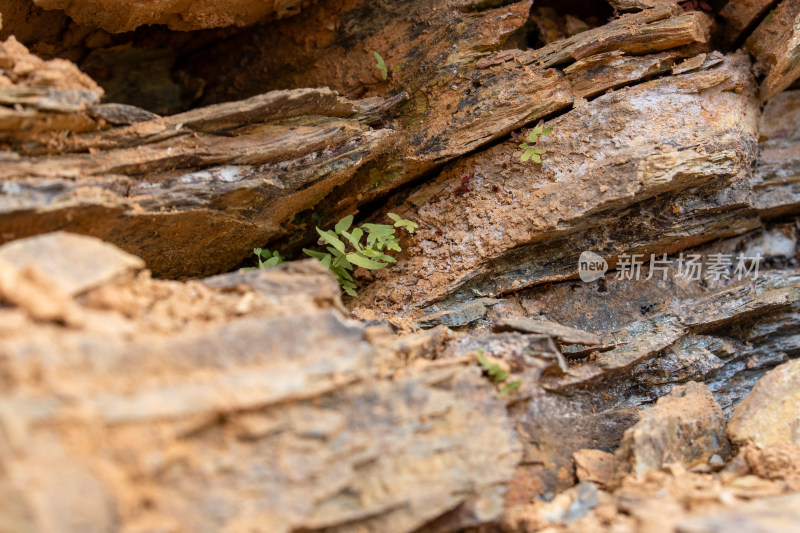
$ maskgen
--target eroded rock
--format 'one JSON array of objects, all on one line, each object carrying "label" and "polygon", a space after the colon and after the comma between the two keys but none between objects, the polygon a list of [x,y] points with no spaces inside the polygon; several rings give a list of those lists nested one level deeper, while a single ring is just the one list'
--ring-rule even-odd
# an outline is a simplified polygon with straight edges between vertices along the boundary
[{"label": "eroded rock", "polygon": [[[0,372],[3,384],[0,407],[2,433],[0,491],[11,496],[0,503],[0,523],[14,525],[15,531],[72,532],[160,528],[199,531],[241,531],[256,527],[288,532],[302,529],[412,531],[457,507],[464,512],[453,528],[495,521],[502,511],[505,488],[519,459],[520,449],[501,403],[475,366],[423,369],[392,380],[382,379],[383,369],[406,356],[402,343],[374,342],[363,324],[344,318],[337,283],[319,263],[311,261],[261,271],[186,282],[152,280],[145,271],[132,279],[106,276],[63,296],[82,318],[80,323],[35,322],[15,300],[5,298],[0,313]],[[60,254],[78,263],[104,258],[86,253],[94,240],[58,235],[17,241],[0,248],[0,255],[10,248],[31,247],[48,238],[60,243]],[[72,274],[55,269],[44,278],[56,285],[75,282]],[[38,290],[49,288],[33,277],[25,282]],[[4,290],[4,270],[0,270],[0,297]]]},{"label": "eroded rock", "polygon": [[[407,218],[419,219],[423,224],[410,242],[408,258],[377,274],[377,280],[360,293],[363,301],[386,301],[388,310],[401,306],[408,312],[446,298],[461,300],[518,291],[530,285],[575,277],[580,252],[600,245],[612,268],[616,256],[633,245],[623,244],[614,235],[631,235],[624,219],[649,217],[642,206],[652,200],[652,221],[635,232],[637,252],[650,253],[679,248],[707,239],[748,231],[759,223],[746,217],[750,169],[755,156],[757,101],[752,97],[748,60],[739,54],[707,69],[655,80],[599,97],[551,121],[554,134],[538,143],[547,151],[542,165],[520,164],[517,143],[504,143],[460,161],[411,194],[397,212]],[[455,189],[466,172],[474,172],[469,194],[457,194]],[[685,190],[686,199],[676,202],[668,196]],[[702,202],[697,202],[698,191],[708,187]]]},{"label": "eroded rock", "polygon": [[350,101],[324,88],[269,93],[239,102],[232,102],[80,135],[38,138],[27,132],[25,142],[16,147],[22,152],[3,155],[4,174],[0,198],[0,242],[56,230],[64,230],[100,237],[142,257],[155,274],[174,277],[218,273],[232,268],[265,241],[279,233],[281,223],[314,204],[336,186],[347,180],[387,136],[390,130],[370,127],[379,115],[383,100]]},{"label": "eroded rock", "polygon": [[576,476],[579,481],[590,481],[603,488],[610,483],[613,477],[615,469],[615,458],[613,454],[601,450],[591,449],[583,449],[573,454],[576,468]]},{"label": "eroded rock", "polygon": [[712,514],[690,518],[680,523],[677,528],[677,533],[719,533],[761,531],[768,531],[776,533],[788,533],[794,531],[800,518],[800,512],[797,507],[800,503],[800,495],[795,494],[757,500],[744,504],[736,509],[730,509]]},{"label": "eroded rock", "polygon": [[689,467],[706,464],[714,454],[727,457],[732,450],[725,434],[725,421],[722,411],[705,385],[690,382],[684,386],[675,386],[669,394],[659,399],[654,407],[642,411],[638,422],[626,432],[616,453],[617,477],[631,472],[639,474],[672,463],[680,463]]},{"label": "eroded rock", "polygon": [[728,434],[732,441],[738,444],[747,444],[763,447],[779,444],[800,444],[800,361],[794,360],[779,366],[765,374],[742,403],[737,406],[728,428]]},{"label": "eroded rock", "polygon": [[0,247],[0,259],[20,269],[35,267],[60,291],[70,296],[74,296],[101,285],[124,281],[132,278],[134,274],[144,268],[144,261],[98,239],[64,232],[57,232],[12,242]]},{"label": "eroded rock", "polygon": [[759,94],[763,103],[781,91],[789,87],[800,75],[800,0],[783,0],[759,25],[746,42],[746,46],[756,59],[756,67],[765,78],[761,83]]},{"label": "eroded rock", "polygon": [[155,0],[148,0],[144,2],[134,2],[123,0],[95,0],[79,3],[62,0],[34,0],[34,4],[47,10],[63,10],[74,20],[83,26],[100,27],[110,32],[124,32],[133,30],[142,25],[164,24],[175,30],[186,31],[221,27],[249,25],[267,17],[280,18],[298,13],[303,5],[303,0],[270,0],[266,2],[254,2],[250,0],[238,0],[221,5],[209,0],[202,0],[198,2],[182,2]]}]

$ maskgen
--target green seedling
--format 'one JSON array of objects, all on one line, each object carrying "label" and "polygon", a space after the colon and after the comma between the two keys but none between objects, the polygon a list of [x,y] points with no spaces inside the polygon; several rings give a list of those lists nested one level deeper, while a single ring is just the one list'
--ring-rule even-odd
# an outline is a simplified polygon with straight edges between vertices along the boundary
[{"label": "green seedling", "polygon": [[382,80],[386,80],[388,77],[388,68],[384,60],[380,54],[376,51],[373,52],[375,58],[377,62],[377,67],[380,72]]},{"label": "green seedling", "polygon": [[[331,231],[315,227],[319,237],[318,243],[327,251],[303,249],[305,254],[318,260],[333,273],[344,292],[351,296],[357,296],[355,281],[351,274],[357,266],[370,270],[379,270],[396,261],[389,252],[402,252],[399,239],[395,232],[397,227],[413,234],[418,226],[415,222],[404,219],[393,213],[387,214],[394,221],[394,225],[367,223],[352,229],[353,215],[342,218]],[[258,258],[259,264],[258,268],[268,268],[284,261],[277,252],[272,253],[258,248],[254,250]],[[262,262],[261,258],[268,259]]]},{"label": "green seedling", "polygon": [[271,252],[268,250],[260,248],[255,248],[253,251],[257,257],[258,263],[257,267],[242,268],[241,271],[249,271],[269,268],[285,262],[284,258],[280,255],[278,251]]},{"label": "green seedling", "polygon": [[541,163],[541,157],[547,150],[535,147],[541,136],[550,136],[552,131],[552,126],[543,127],[542,121],[534,127],[528,135],[528,142],[519,145],[524,151],[521,157],[521,162],[527,162],[528,160],[532,160],[536,163]]},{"label": "green seedling", "polygon": [[505,383],[509,376],[509,372],[498,365],[489,362],[483,355],[483,350],[479,349],[476,355],[477,360],[486,373],[492,383],[496,385],[505,384],[500,391],[496,393],[496,398],[503,398],[511,392],[519,388],[522,384],[521,380],[517,380]]}]

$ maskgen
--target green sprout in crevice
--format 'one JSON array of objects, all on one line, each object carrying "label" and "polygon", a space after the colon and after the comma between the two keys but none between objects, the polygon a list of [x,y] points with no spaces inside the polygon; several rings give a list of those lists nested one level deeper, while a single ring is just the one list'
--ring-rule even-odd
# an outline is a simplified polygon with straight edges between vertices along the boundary
[{"label": "green sprout in crevice", "polygon": [[285,262],[285,259],[280,255],[278,251],[273,252],[269,252],[269,250],[260,248],[255,248],[253,251],[257,257],[258,263],[257,267],[242,268],[241,271],[249,271],[269,268]]},{"label": "green sprout in crevice", "polygon": [[[307,249],[302,249],[305,254],[318,260],[333,273],[344,292],[351,296],[357,296],[355,283],[351,273],[357,267],[373,270],[381,269],[396,261],[389,253],[402,251],[396,233],[396,228],[401,228],[412,234],[418,226],[415,222],[404,219],[393,213],[387,214],[394,221],[394,225],[365,223],[351,230],[353,219],[352,215],[342,218],[332,230],[315,229],[319,235],[318,244],[325,246],[326,252]],[[257,248],[253,251],[258,256],[259,268],[268,268],[284,261],[278,253]],[[262,258],[267,260],[262,262]]]},{"label": "green sprout in crevice", "polygon": [[380,54],[376,51],[373,52],[377,62],[377,67],[380,73],[382,79],[385,80],[388,78],[388,68],[384,60]]},{"label": "green sprout in crevice", "polygon": [[[376,60],[376,66],[379,71],[382,80],[387,80],[389,72],[389,68],[386,63],[382,57],[377,51],[373,51],[373,54]],[[393,71],[401,71],[405,65],[405,63],[396,66],[391,69]]]},{"label": "green sprout in crevice", "polygon": [[515,380],[508,383],[509,371],[502,368],[497,364],[490,363],[483,355],[483,349],[478,349],[476,356],[479,363],[484,370],[490,381],[495,385],[503,385],[501,389],[496,393],[496,398],[503,398],[511,392],[519,388],[522,384],[521,380]]},{"label": "green sprout in crevice", "polygon": [[540,121],[528,135],[528,142],[519,145],[524,151],[520,158],[521,162],[527,162],[528,160],[532,160],[536,163],[541,163],[541,157],[547,150],[535,146],[538,142],[541,136],[551,136],[552,126],[544,127]]}]

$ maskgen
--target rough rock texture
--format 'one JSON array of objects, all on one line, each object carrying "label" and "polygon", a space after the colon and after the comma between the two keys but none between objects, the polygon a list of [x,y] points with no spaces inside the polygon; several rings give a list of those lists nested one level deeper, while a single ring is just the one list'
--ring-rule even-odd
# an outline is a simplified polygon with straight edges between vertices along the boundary
[{"label": "rough rock texture", "polygon": [[590,481],[601,487],[608,485],[612,480],[615,470],[615,458],[613,454],[601,450],[583,449],[573,454],[573,458],[576,466],[576,476],[579,481]]},{"label": "rough rock texture", "polygon": [[[349,101],[328,90],[310,89],[269,93],[243,101],[208,107],[165,118],[159,117],[109,129],[65,137],[52,130],[36,136],[27,130],[9,130],[19,137],[13,143],[21,153],[0,155],[4,169],[0,207],[0,240],[4,241],[59,229],[92,235],[113,243],[141,257],[160,275],[176,277],[229,270],[277,231],[280,223],[313,204],[352,174],[388,133],[384,128],[371,128],[382,100]],[[99,127],[107,121],[100,112],[91,122]]]},{"label": "rough rock texture", "polygon": [[764,109],[759,126],[759,154],[756,173],[753,181],[754,205],[768,216],[779,216],[795,212],[800,204],[800,91],[785,91],[770,99]]},{"label": "rough rock texture", "polygon": [[[72,297],[103,284],[125,281],[133,277],[136,272],[144,268],[144,261],[96,239],[67,233],[58,232],[34,237],[26,240],[14,241],[0,248],[0,260],[19,269],[34,268],[40,270],[42,275],[50,279],[59,291]],[[91,263],[86,263],[87,256],[92,259]]]},{"label": "rough rock texture", "polygon": [[[682,75],[662,78],[601,96],[549,122],[555,133],[538,144],[548,151],[542,165],[520,164],[517,143],[504,143],[459,161],[443,171],[438,178],[414,191],[396,212],[419,221],[422,226],[410,242],[408,258],[379,273],[375,282],[361,294],[362,301],[385,302],[389,309],[423,307],[443,298],[465,299],[476,293],[487,296],[516,291],[535,284],[574,277],[579,253],[590,248],[607,258],[613,267],[617,255],[633,249],[641,253],[662,253],[753,228],[746,216],[750,169],[755,156],[758,109],[752,93],[748,61],[743,56],[730,56],[723,61]],[[662,213],[636,232],[635,241],[623,243],[613,237],[628,217],[646,218],[640,206],[647,201],[657,204],[651,210]],[[454,190],[466,172],[474,172],[469,194],[458,195]],[[715,192],[704,194],[679,199],[678,192],[705,187]],[[690,228],[694,225],[702,226],[704,234]],[[671,211],[664,214],[667,195]]]},{"label": "rough rock texture", "polygon": [[764,102],[789,86],[800,77],[800,0],[783,0],[762,22],[748,39],[746,45],[748,49],[756,59],[756,68],[765,77],[760,86],[760,99]]},{"label": "rough rock texture", "polygon": [[[89,113],[89,106],[99,103],[104,91],[90,78],[75,67],[71,62],[61,59],[45,61],[32,54],[12,36],[0,44],[0,142],[56,131],[60,137],[66,132],[80,132],[96,130],[98,126]],[[3,154],[3,165],[10,154]]]},{"label": "rough rock texture", "polygon": [[86,26],[100,27],[110,32],[123,32],[132,30],[142,25],[155,24],[166,24],[172,29],[184,31],[219,27],[240,26],[251,24],[268,16],[276,18],[297,14],[305,2],[301,0],[272,0],[257,2],[250,0],[242,0],[228,1],[223,4],[209,0],[150,0],[142,1],[120,0],[94,0],[79,2],[67,0],[33,0],[36,6],[49,10],[64,10],[74,21]]},{"label": "rough rock texture", "polygon": [[740,449],[738,458],[743,458],[749,468],[749,472],[761,478],[783,482],[791,491],[800,491],[800,445],[794,444],[778,444],[762,448],[747,445]]},{"label": "rough rock texture", "polygon": [[[275,532],[320,529],[331,531],[410,531],[456,507],[463,509],[462,525],[477,525],[497,518],[502,511],[504,487],[519,459],[519,449],[504,413],[475,367],[435,369],[391,381],[379,379],[382,363],[396,357],[390,342],[372,342],[370,330],[341,316],[336,283],[320,266],[308,261],[271,270],[185,283],[150,280],[145,271],[133,280],[112,283],[99,267],[95,287],[70,300],[80,324],[43,323],[37,326],[23,313],[36,303],[22,300],[0,309],[3,392],[0,407],[2,432],[0,492],[9,496],[0,502],[0,522],[14,531],[67,532],[126,530],[250,531],[254,528]],[[90,241],[54,235],[80,272],[103,258],[81,253]],[[43,278],[61,286],[63,271],[48,271]],[[12,244],[38,250],[36,238]]]},{"label": "rough rock texture", "polygon": [[[94,100],[98,100],[104,94],[95,81],[77,69],[73,63],[62,59],[54,59],[45,61],[30,52],[12,36],[0,44],[0,86],[3,90],[3,104],[7,104],[14,94],[13,89],[23,90],[20,99],[24,96],[33,99],[38,95],[25,93],[39,89],[56,89],[80,91],[95,93]],[[40,104],[40,108],[46,108],[45,104]]]},{"label": "rough rock texture", "polygon": [[800,517],[800,494],[792,494],[773,498],[766,498],[745,504],[737,509],[730,509],[722,512],[694,517],[681,522],[676,530],[680,533],[720,533],[768,531],[772,533],[788,533],[796,530]]},{"label": "rough rock texture", "polygon": [[729,0],[719,13],[720,17],[725,20],[725,38],[729,44],[736,44],[745,34],[748,30],[752,30],[761,18],[776,4],[776,0]]},{"label": "rough rock texture", "polygon": [[747,444],[763,447],[779,444],[800,444],[800,360],[794,360],[779,366],[765,374],[742,403],[737,406],[728,428],[728,435],[735,444]]},{"label": "rough rock texture", "polygon": [[[437,31],[447,36],[434,46],[425,41],[407,51],[402,47],[399,57],[388,56],[389,65],[406,63],[415,67],[392,78],[391,89],[408,93],[410,99],[398,109],[398,120],[401,126],[392,151],[364,167],[350,181],[318,206],[325,220],[337,220],[343,213],[352,211],[448,161],[503,138],[513,131],[609,90],[668,72],[680,60],[707,49],[712,20],[702,12],[685,13],[674,5],[627,16],[535,50],[499,49],[520,29],[529,5],[525,2],[516,2],[496,9],[482,10],[466,15],[443,8],[434,11],[446,19],[435,18]],[[301,72],[304,78],[320,71],[323,77],[319,83],[335,87],[353,82],[352,72],[360,72],[367,64],[372,80],[376,77],[374,66],[369,58],[369,48],[356,50],[360,56],[339,59],[350,68],[346,77],[330,68]],[[477,37],[467,40],[461,39],[445,50],[441,46],[453,42],[452,24],[465,24],[465,33]],[[418,22],[406,30],[419,39],[433,37]],[[382,36],[372,47],[383,52],[385,42],[393,41]],[[340,90],[356,90],[350,85],[343,85]],[[425,57],[418,57],[419,50],[425,50]],[[357,88],[367,82],[359,79]]]},{"label": "rough rock texture", "polygon": [[[391,90],[373,91],[388,99],[351,102],[322,89],[271,93],[221,107],[212,106],[165,118],[154,118],[131,108],[92,108],[82,131],[106,128],[109,123],[124,125],[92,134],[66,136],[56,123],[44,128],[33,138],[15,126],[8,129],[10,149],[5,187],[21,191],[29,201],[6,206],[0,212],[12,238],[58,229],[89,233],[119,245],[146,260],[150,269],[162,276],[203,275],[229,270],[255,246],[289,233],[297,246],[316,236],[314,225],[325,225],[453,159],[498,140],[518,128],[613,88],[661,74],[712,68],[723,60],[721,54],[694,55],[708,44],[711,18],[670,5],[627,16],[535,50],[500,50],[525,23],[530,3],[518,2],[491,9],[472,11],[470,2],[442,1],[426,32],[412,15],[405,18],[383,4],[374,20],[372,48],[352,47],[322,39],[324,51],[310,47],[323,61],[319,64],[294,58],[305,84],[326,86],[356,94],[352,85],[374,84],[377,73],[371,52],[403,29],[408,49],[383,53],[390,67],[406,64],[416,67],[392,71]],[[744,89],[742,61],[733,59],[719,70],[731,70],[727,77],[719,72],[695,78],[697,85],[688,91]],[[331,10],[345,22],[362,11],[320,6],[314,17]],[[269,114],[289,98],[299,100],[284,116]],[[271,86],[255,75],[247,78],[260,93]],[[102,228],[84,221],[100,213],[107,222]],[[261,50],[258,57],[282,61],[280,53]],[[377,120],[396,118],[392,127],[377,127]],[[236,86],[221,79],[208,87]],[[454,23],[464,24],[463,33],[450,31]],[[204,257],[203,263],[183,260],[186,256]],[[53,177],[55,164],[68,176]],[[687,57],[696,57],[690,64],[675,65]],[[226,59],[239,51],[217,52]],[[297,87],[296,82],[271,87]],[[79,173],[86,183],[71,178]],[[189,235],[189,227],[203,230]],[[738,101],[732,114],[741,113]]]},{"label": "rough rock texture", "polygon": [[[760,3],[735,0],[722,14],[739,45],[759,25],[747,45],[756,62],[726,45],[703,1],[617,0],[580,13],[568,2],[454,0],[265,2],[248,11],[202,3],[139,4],[118,17],[124,2],[42,3],[121,29],[147,19],[173,26],[247,23],[271,10],[303,8],[299,15],[246,28],[183,34],[153,27],[119,35],[71,23],[63,13],[20,8],[27,0],[0,0],[0,8],[38,55],[70,57],[103,83],[110,100],[99,104],[100,90],[68,64],[40,62],[10,38],[0,56],[7,91],[0,86],[0,241],[0,307],[0,521],[18,531],[341,531],[677,531],[689,516],[718,512],[799,488],[797,443],[744,448],[728,463],[723,421],[770,369],[800,356],[800,306],[797,90],[776,94],[760,107],[759,83],[775,88],[794,77],[790,0],[768,16]],[[182,283],[152,280],[137,260],[90,239],[61,233],[30,241],[20,238],[62,228],[101,237],[143,257],[157,275],[176,277],[222,273],[263,244],[291,256],[345,213],[380,222],[389,210],[421,223],[395,267],[376,273],[354,272],[362,296],[346,309],[330,276],[312,262],[293,262],[265,272],[242,272]],[[719,254],[761,256],[759,276],[683,277],[627,278],[614,271],[631,252],[646,259],[663,255],[694,254],[706,263]],[[541,165],[520,162],[519,137],[542,118],[554,127]],[[578,256],[589,250],[613,271],[591,282],[578,281]],[[613,454],[622,441],[620,475],[610,484]],[[374,50],[387,61],[386,81],[376,68]]]},{"label": "rough rock texture", "polygon": [[[694,517],[701,516],[706,523],[716,517],[737,513],[742,524],[785,524],[791,532],[793,524],[784,520],[795,516],[795,494],[784,500],[777,498],[788,491],[783,484],[751,475],[691,472],[677,464],[660,470],[652,470],[641,476],[628,475],[614,492],[596,489],[579,491],[577,487],[591,485],[585,483],[556,495],[551,501],[538,500],[517,508],[504,517],[503,531],[510,533],[532,533],[545,530],[560,533],[606,532],[677,533],[694,523]],[[732,523],[726,520],[726,528],[718,531],[772,531],[772,529],[735,529]],[[769,515],[763,511],[764,507],[771,507]],[[756,503],[765,502],[760,508]]]},{"label": "rough rock texture", "polygon": [[632,472],[638,474],[672,463],[680,463],[688,467],[706,464],[715,454],[724,458],[730,455],[731,449],[725,433],[725,420],[721,409],[705,385],[690,381],[686,386],[675,386],[669,394],[659,399],[654,407],[641,411],[638,423],[625,432],[616,455],[618,476]]}]

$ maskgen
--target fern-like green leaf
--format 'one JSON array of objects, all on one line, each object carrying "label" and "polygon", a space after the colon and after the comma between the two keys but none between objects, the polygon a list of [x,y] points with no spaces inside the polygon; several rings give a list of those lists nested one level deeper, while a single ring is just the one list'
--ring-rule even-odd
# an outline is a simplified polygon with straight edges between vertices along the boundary
[{"label": "fern-like green leaf", "polygon": [[370,270],[376,270],[384,268],[388,264],[378,262],[363,256],[358,253],[348,253],[346,257],[348,261],[353,264]]},{"label": "fern-like green leaf", "polygon": [[380,72],[382,80],[386,80],[388,76],[388,69],[384,60],[378,52],[374,50],[373,54],[377,62],[377,67]]},{"label": "fern-like green leaf", "polygon": [[262,268],[270,268],[275,266],[281,263],[282,262],[280,257],[278,256],[273,256],[273,257],[269,259],[262,264]]},{"label": "fern-like green leaf", "polygon": [[303,252],[311,257],[321,260],[327,255],[327,254],[304,248]]},{"label": "fern-like green leaf", "polygon": [[370,235],[373,235],[377,237],[393,235],[395,230],[392,226],[388,225],[380,224],[366,223],[361,226],[367,229]]},{"label": "fern-like green leaf", "polygon": [[326,268],[330,268],[331,266],[332,260],[332,256],[329,254],[324,254],[324,256],[321,260],[321,264]]},{"label": "fern-like green leaf", "polygon": [[354,218],[351,214],[341,219],[335,226],[335,231],[337,234],[341,234],[344,232],[349,230],[352,224]]},{"label": "fern-like green leaf", "polygon": [[405,219],[393,213],[386,213],[394,222],[394,227],[402,227],[406,229],[409,233],[413,233],[418,228],[418,224],[410,220]]},{"label": "fern-like green leaf", "polygon": [[321,240],[326,243],[332,246],[338,250],[344,253],[345,251],[345,245],[334,233],[316,228]]},{"label": "fern-like green leaf", "polygon": [[345,293],[353,297],[357,297],[357,293],[354,288],[354,286],[352,287],[344,285],[342,285],[343,289]]}]

